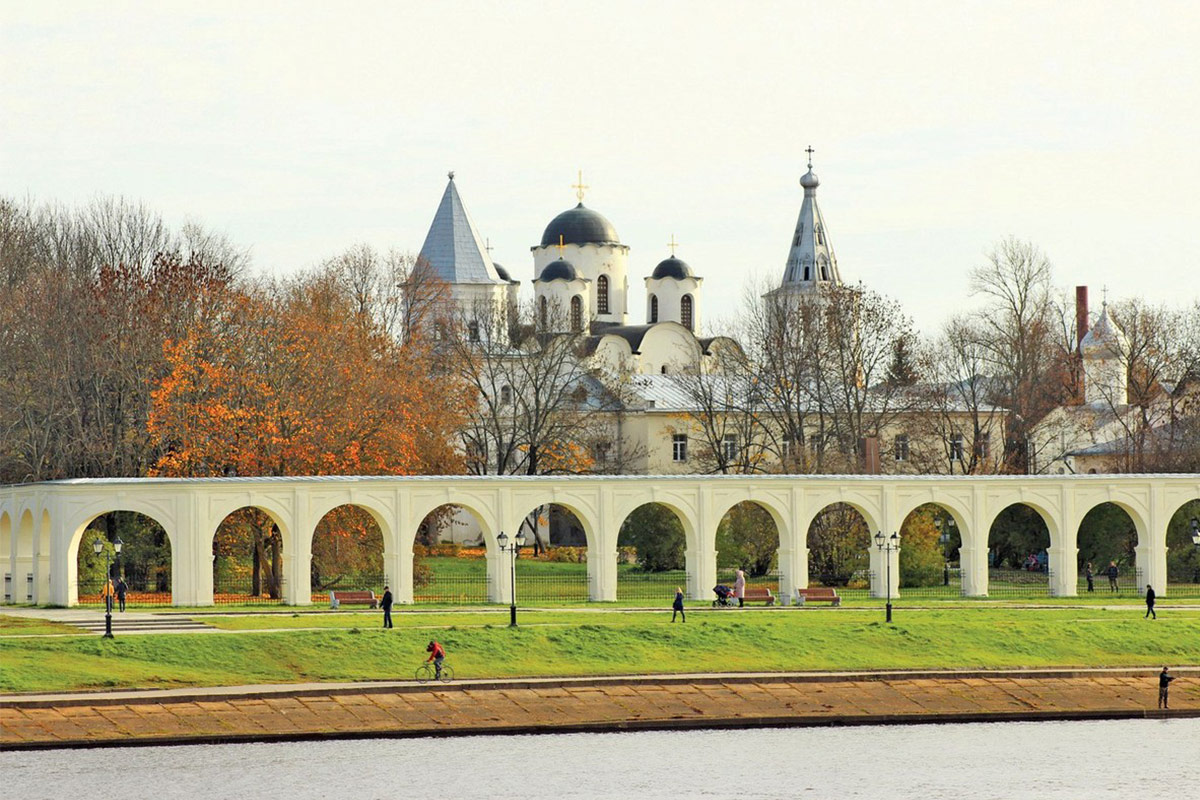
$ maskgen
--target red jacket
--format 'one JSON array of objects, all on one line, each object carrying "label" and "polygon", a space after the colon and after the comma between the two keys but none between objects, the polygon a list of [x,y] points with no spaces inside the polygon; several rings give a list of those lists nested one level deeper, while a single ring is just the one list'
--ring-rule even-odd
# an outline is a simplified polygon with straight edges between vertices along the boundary
[{"label": "red jacket", "polygon": [[429,657],[426,661],[431,661],[437,658],[445,658],[445,654],[444,650],[440,644],[435,642]]}]

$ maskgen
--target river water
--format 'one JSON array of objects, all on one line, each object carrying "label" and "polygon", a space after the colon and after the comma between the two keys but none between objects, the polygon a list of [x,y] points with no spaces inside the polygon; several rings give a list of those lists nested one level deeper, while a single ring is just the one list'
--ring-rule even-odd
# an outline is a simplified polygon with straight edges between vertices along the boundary
[{"label": "river water", "polygon": [[700,797],[805,799],[906,798],[969,800],[1031,798],[1168,800],[1200,798],[1200,719],[1017,723],[471,737],[48,751],[26,753],[0,752],[0,795],[16,800],[225,798],[344,798],[348,800],[490,798],[618,798],[683,800]]}]

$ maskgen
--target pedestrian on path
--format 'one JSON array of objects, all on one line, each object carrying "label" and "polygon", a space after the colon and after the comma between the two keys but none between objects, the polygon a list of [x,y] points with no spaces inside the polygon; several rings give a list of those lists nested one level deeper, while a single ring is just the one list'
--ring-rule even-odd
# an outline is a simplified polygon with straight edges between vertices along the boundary
[{"label": "pedestrian on path", "polygon": [[1150,584],[1146,588],[1145,600],[1147,608],[1147,611],[1143,618],[1151,618],[1156,619],[1155,607],[1156,595]]},{"label": "pedestrian on path", "polygon": [[1115,561],[1110,561],[1110,565],[1107,569],[1106,573],[1109,580],[1110,591],[1114,592],[1118,592],[1118,581],[1119,571]]},{"label": "pedestrian on path", "polygon": [[126,598],[128,590],[128,586],[123,576],[118,579],[116,587],[116,593],[119,604],[119,608],[120,612],[124,612],[126,607]]},{"label": "pedestrian on path", "polygon": [[393,628],[391,613],[393,602],[393,596],[388,586],[385,586],[383,595],[380,604],[383,611],[383,628],[388,629]]},{"label": "pedestrian on path", "polygon": [[1168,674],[1168,667],[1164,666],[1159,676],[1159,688],[1158,707],[1162,709],[1169,709],[1168,699],[1169,685],[1176,677]]},{"label": "pedestrian on path", "polygon": [[1085,569],[1085,574],[1087,585],[1087,592],[1091,593],[1094,592],[1094,574],[1092,562],[1087,562]]},{"label": "pedestrian on path", "polygon": [[734,595],[738,600],[739,609],[744,606],[744,598],[746,582],[744,570],[740,568],[736,572],[736,576],[734,586]]},{"label": "pedestrian on path", "polygon": [[106,612],[111,613],[113,609],[114,589],[112,581],[110,577],[106,577],[101,590],[101,597],[105,605]]},{"label": "pedestrian on path", "polygon": [[673,611],[671,623],[675,622],[676,614],[680,616],[682,622],[686,622],[686,617],[684,612],[683,593],[681,587],[677,587],[672,607]]}]

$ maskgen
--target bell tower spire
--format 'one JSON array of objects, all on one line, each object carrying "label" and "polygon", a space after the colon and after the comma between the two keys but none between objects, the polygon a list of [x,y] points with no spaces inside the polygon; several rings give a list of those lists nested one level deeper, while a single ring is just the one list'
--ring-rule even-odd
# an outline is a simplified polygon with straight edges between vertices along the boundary
[{"label": "bell tower spire", "polygon": [[815,151],[810,145],[805,151],[808,157],[808,170],[799,181],[804,190],[802,205],[792,240],[780,289],[809,291],[822,287],[841,286],[841,279],[828,231],[816,198],[816,190],[820,183],[812,168],[812,156]]}]

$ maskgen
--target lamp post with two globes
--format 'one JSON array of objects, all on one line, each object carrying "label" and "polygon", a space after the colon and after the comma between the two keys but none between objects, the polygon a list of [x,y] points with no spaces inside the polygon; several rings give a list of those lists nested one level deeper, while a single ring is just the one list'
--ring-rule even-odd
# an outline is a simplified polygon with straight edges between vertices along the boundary
[{"label": "lamp post with two globes", "polygon": [[98,536],[93,543],[93,548],[96,555],[104,554],[106,558],[106,565],[102,587],[105,600],[105,632],[102,638],[113,638],[112,627],[112,617],[113,595],[111,579],[111,569],[113,553],[119,555],[123,546],[122,540],[118,537],[113,542],[112,552],[105,549],[103,538]]},{"label": "lamp post with two globes", "polygon": [[897,532],[886,538],[880,530],[875,537],[877,549],[882,553],[886,563],[886,622],[892,623],[891,580],[891,569],[892,553],[900,551],[900,538]]},{"label": "lamp post with two globes", "polygon": [[517,613],[515,579],[515,561],[520,549],[525,543],[525,535],[520,530],[516,535],[510,547],[508,543],[508,536],[502,532],[498,535],[497,540],[500,551],[510,553],[511,596],[510,615],[510,627],[517,627]]}]

